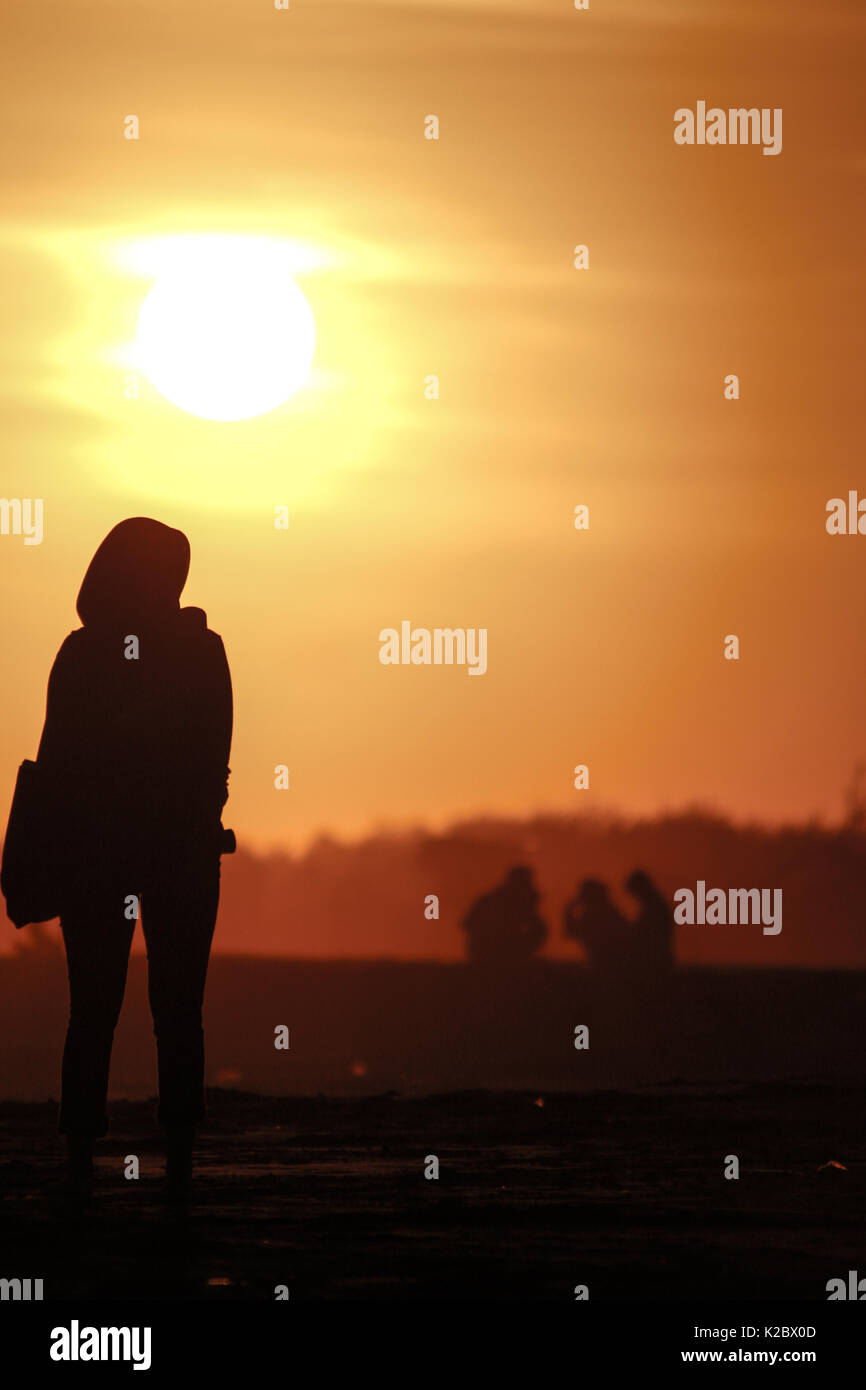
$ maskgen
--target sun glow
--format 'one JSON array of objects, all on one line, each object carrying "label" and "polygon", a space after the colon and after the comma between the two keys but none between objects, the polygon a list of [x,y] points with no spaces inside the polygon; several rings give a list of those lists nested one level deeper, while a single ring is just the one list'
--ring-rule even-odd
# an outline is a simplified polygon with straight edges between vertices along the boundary
[{"label": "sun glow", "polygon": [[219,421],[242,420],[265,414],[289,399],[308,378],[315,344],[315,325],[309,303],[291,275],[292,262],[286,245],[262,237],[184,237],[162,261],[161,272],[142,305],[138,323],[138,355],[141,366],[159,392],[176,406],[193,415]]}]

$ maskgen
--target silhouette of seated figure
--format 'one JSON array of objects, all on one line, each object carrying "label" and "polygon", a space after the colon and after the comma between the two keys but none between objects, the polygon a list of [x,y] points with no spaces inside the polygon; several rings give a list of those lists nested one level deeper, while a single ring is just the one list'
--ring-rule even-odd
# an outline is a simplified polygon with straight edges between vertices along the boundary
[{"label": "silhouette of seated figure", "polygon": [[547,926],[536,910],[540,896],[536,888],[531,868],[517,865],[509,871],[501,884],[477,900],[467,913],[462,925],[467,935],[468,958],[472,963],[516,965],[529,960],[542,946],[547,936]]},{"label": "silhouette of seated figure", "polygon": [[625,881],[624,886],[627,892],[636,899],[639,905],[638,915],[632,924],[635,941],[635,952],[642,968],[650,970],[654,973],[669,973],[674,967],[673,944],[674,921],[670,905],[645,871],[636,868]]},{"label": "silhouette of seated figure", "polygon": [[609,899],[607,886],[603,882],[593,879],[585,879],[574,896],[566,905],[563,915],[563,932],[566,937],[580,942],[585,949],[589,964],[594,971],[606,974],[626,974],[631,968],[630,950],[631,940],[630,924]]}]

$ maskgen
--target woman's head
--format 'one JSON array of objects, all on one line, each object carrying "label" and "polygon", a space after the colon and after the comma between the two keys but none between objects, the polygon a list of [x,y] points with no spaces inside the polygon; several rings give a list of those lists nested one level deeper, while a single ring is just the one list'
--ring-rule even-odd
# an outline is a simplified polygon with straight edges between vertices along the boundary
[{"label": "woman's head", "polygon": [[106,625],[133,620],[158,620],[177,611],[181,592],[186,581],[190,560],[190,542],[182,532],[149,518],[137,517],[123,520],[111,530],[97,549],[87,570],[78,595],[76,607],[83,625]]}]

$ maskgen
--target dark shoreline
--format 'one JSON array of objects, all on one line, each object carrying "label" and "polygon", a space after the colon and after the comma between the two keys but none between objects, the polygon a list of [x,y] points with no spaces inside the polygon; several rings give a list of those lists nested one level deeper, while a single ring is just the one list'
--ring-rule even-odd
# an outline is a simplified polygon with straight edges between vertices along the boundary
[{"label": "dark shoreline", "polygon": [[[678,1080],[765,1082],[782,1078],[850,1080],[860,1075],[866,1006],[866,972],[689,968],[678,970],[668,984],[599,982],[582,966],[537,960],[518,977],[493,975],[461,964],[267,959],[216,955],[211,962],[205,1006],[207,1084],[273,1094],[369,1095],[391,1090],[417,1095],[471,1089],[593,1090]],[[68,993],[62,958],[23,960],[0,958],[0,1098],[37,1101],[56,1095]],[[155,1091],[155,1055],[143,957],[133,957],[112,1062],[111,1093],[141,1100]],[[274,1030],[282,1024],[290,1030],[290,1050],[275,1050]],[[589,1050],[574,1049],[574,1029],[589,1026]]]}]

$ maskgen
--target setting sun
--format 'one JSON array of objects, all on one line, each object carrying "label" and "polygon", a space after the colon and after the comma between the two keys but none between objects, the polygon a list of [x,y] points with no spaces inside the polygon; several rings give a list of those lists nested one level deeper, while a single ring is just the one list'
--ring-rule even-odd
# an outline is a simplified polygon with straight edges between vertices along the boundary
[{"label": "setting sun", "polygon": [[138,322],[138,349],[141,365],[156,388],[168,400],[190,414],[220,421],[242,420],[268,413],[288,399],[308,379],[316,336],[313,315],[306,298],[290,274],[286,251],[280,244],[256,238],[189,238],[178,249],[144,300]]}]

